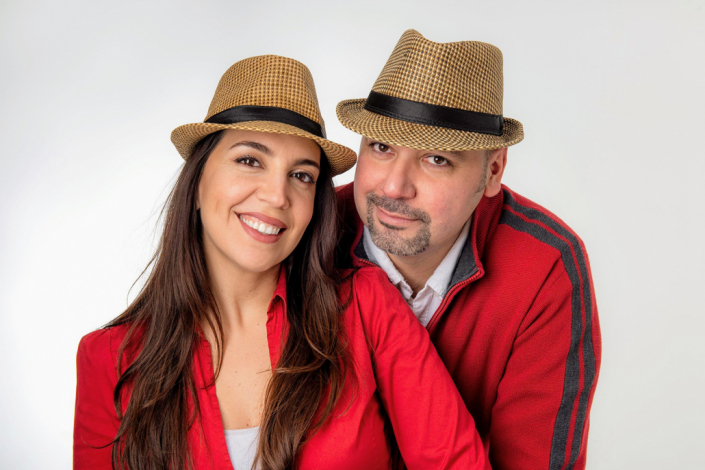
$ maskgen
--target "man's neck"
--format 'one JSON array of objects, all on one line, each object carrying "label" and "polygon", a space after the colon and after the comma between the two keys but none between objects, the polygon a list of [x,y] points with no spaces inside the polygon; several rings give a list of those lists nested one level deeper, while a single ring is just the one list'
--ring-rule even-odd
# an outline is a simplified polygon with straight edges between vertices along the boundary
[{"label": "man's neck", "polygon": [[433,274],[450,250],[453,244],[428,251],[428,249],[421,253],[413,256],[398,256],[388,253],[390,259],[396,268],[406,281],[413,292],[414,297],[425,285],[427,281]]}]

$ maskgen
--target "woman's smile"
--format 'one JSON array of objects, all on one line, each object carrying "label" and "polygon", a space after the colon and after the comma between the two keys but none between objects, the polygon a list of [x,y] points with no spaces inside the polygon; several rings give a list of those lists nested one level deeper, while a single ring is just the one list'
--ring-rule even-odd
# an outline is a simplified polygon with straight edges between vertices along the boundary
[{"label": "woman's smile", "polygon": [[282,234],[286,229],[286,225],[277,219],[271,218],[258,213],[248,213],[246,214],[239,214],[239,219],[243,225],[246,233],[256,240],[266,243],[276,243],[281,238]]}]

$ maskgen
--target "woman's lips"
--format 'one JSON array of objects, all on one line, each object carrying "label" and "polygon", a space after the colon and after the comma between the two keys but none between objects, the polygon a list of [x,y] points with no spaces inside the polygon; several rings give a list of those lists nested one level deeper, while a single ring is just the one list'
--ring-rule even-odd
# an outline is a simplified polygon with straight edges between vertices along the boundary
[{"label": "woman's lips", "polygon": [[264,222],[265,224],[273,226],[281,229],[285,229],[288,227],[281,220],[267,216],[263,214],[254,212],[249,212],[247,213],[240,213],[239,216],[248,218],[253,219],[258,219],[259,222]]},{"label": "woman's lips", "polygon": [[246,233],[256,240],[266,243],[275,243],[281,238],[283,233],[286,229],[286,224],[277,219],[269,217],[259,213],[241,213],[238,217]]}]

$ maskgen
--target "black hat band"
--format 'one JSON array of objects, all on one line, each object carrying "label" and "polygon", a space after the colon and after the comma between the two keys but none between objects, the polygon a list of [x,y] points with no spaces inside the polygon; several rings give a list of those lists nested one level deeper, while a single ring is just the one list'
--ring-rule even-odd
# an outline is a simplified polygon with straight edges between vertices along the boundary
[{"label": "black hat band", "polygon": [[294,126],[304,131],[321,138],[326,138],[322,126],[318,123],[300,114],[284,108],[264,106],[244,105],[230,108],[216,114],[207,119],[205,123],[224,124],[231,124],[250,121],[271,121],[278,122]]},{"label": "black hat band", "polygon": [[390,96],[373,91],[371,91],[363,108],[368,111],[388,117],[414,123],[457,130],[502,136],[503,132],[503,116],[477,112],[419,102]]}]

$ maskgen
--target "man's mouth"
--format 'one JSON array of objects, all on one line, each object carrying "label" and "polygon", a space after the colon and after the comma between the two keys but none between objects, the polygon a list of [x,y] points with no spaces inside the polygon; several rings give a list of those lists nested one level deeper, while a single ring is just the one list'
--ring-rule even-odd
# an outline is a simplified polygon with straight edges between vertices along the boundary
[{"label": "man's mouth", "polygon": [[405,216],[395,213],[389,212],[377,206],[377,217],[380,223],[386,226],[393,225],[406,225],[413,222],[418,220],[418,219]]},{"label": "man's mouth", "polygon": [[404,199],[394,199],[370,193],[366,195],[367,209],[367,225],[374,244],[385,252],[399,256],[414,256],[424,251],[430,245],[430,230],[431,218],[429,214],[421,209],[410,206]]},{"label": "man's mouth", "polygon": [[[430,216],[423,210],[411,207],[404,201],[388,198],[371,193],[366,196],[368,207],[368,217],[371,213],[370,211],[372,207],[377,207],[377,218],[381,221],[386,220],[388,224],[406,224],[416,221],[420,221],[426,225],[430,224]],[[383,217],[380,219],[380,215]]]}]

